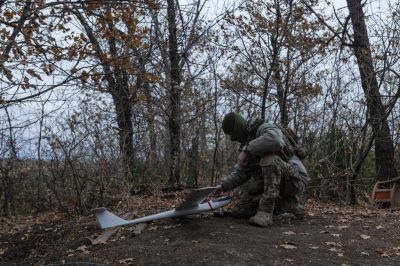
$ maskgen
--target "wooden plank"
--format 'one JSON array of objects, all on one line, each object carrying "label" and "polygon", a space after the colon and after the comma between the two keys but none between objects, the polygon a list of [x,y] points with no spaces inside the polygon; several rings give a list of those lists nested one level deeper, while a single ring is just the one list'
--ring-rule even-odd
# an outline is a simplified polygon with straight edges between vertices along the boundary
[{"label": "wooden plank", "polygon": [[376,191],[375,194],[374,198],[375,202],[390,202],[391,200],[391,195],[390,191],[386,191],[380,192],[381,191]]}]

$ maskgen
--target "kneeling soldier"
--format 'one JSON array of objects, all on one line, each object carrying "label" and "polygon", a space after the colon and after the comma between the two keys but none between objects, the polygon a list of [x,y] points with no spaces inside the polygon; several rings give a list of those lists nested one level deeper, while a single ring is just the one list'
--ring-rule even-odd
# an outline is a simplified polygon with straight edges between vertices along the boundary
[{"label": "kneeling soldier", "polygon": [[241,146],[237,161],[231,173],[223,179],[216,192],[218,194],[222,192],[231,190],[241,185],[253,177],[247,189],[243,192],[240,200],[234,208],[232,215],[239,218],[250,218],[249,222],[254,225],[265,227],[273,223],[273,213],[277,214],[290,213],[300,219],[304,217],[304,210],[299,204],[297,196],[299,193],[303,192],[309,180],[307,172],[297,152],[293,138],[285,135],[287,131],[278,125],[267,123],[260,119],[251,119],[247,122],[240,114],[232,112],[225,116],[222,123],[222,128],[225,134],[230,135],[232,141],[237,141],[241,143]]}]

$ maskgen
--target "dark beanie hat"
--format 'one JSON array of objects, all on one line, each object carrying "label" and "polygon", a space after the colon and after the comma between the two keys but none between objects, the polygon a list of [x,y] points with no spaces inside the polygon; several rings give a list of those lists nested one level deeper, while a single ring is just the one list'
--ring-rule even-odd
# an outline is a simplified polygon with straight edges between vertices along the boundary
[{"label": "dark beanie hat", "polygon": [[225,134],[227,134],[231,136],[231,140],[240,142],[242,143],[246,141],[248,133],[247,128],[247,121],[238,113],[231,112],[226,115],[223,120],[222,124],[222,128]]},{"label": "dark beanie hat", "polygon": [[222,128],[225,134],[229,134],[233,132],[236,122],[236,114],[235,112],[231,112],[226,115],[225,116],[222,122]]}]

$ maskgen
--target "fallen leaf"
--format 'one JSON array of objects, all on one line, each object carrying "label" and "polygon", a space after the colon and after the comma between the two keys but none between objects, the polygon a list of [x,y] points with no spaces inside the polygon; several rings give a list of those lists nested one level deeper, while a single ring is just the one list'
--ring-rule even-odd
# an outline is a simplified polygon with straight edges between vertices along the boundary
[{"label": "fallen leaf", "polygon": [[348,228],[350,227],[347,225],[344,225],[336,227],[341,230]]},{"label": "fallen leaf", "polygon": [[92,243],[90,244],[95,245],[106,244],[106,241],[101,239],[100,240],[96,238],[96,239],[91,238],[87,237],[87,239]]},{"label": "fallen leaf", "polygon": [[76,250],[77,251],[82,251],[82,252],[86,251],[87,247],[86,245],[81,245],[83,246],[79,246]]},{"label": "fallen leaf", "polygon": [[0,255],[2,255],[6,252],[8,248],[4,248],[6,249],[0,249]]},{"label": "fallen leaf", "polygon": [[151,226],[147,229],[150,231],[157,230],[158,228],[158,226]]},{"label": "fallen leaf", "polygon": [[390,257],[390,254],[386,251],[381,249],[377,249],[376,252],[377,253],[382,257]]},{"label": "fallen leaf", "polygon": [[297,247],[295,245],[291,244],[281,244],[280,247],[287,249],[296,249]]},{"label": "fallen leaf", "polygon": [[285,258],[285,261],[289,262],[293,262],[294,260],[293,259]]},{"label": "fallen leaf", "polygon": [[360,237],[365,240],[372,238],[368,235],[362,234],[361,234]]},{"label": "fallen leaf", "polygon": [[141,223],[136,225],[134,230],[133,233],[134,235],[138,235],[142,233],[143,230],[147,227],[147,223]]},{"label": "fallen leaf", "polygon": [[327,225],[329,226],[325,226],[325,228],[334,228],[336,226],[332,225]]},{"label": "fallen leaf", "polygon": [[320,231],[321,234],[328,234],[330,232],[326,231]]},{"label": "fallen leaf", "polygon": [[361,252],[361,255],[365,256],[369,256],[370,254],[366,252]]},{"label": "fallen leaf", "polygon": [[319,249],[319,247],[317,246],[311,246],[308,248],[313,249]]},{"label": "fallen leaf", "polygon": [[341,247],[343,246],[339,243],[333,242],[326,242],[324,243],[328,246],[334,246]]},{"label": "fallen leaf", "polygon": [[125,258],[127,259],[119,260],[119,263],[127,265],[133,265],[134,259],[132,258]]},{"label": "fallen leaf", "polygon": [[176,228],[182,225],[180,224],[177,224],[173,225],[167,225],[162,228],[166,229]]},{"label": "fallen leaf", "polygon": [[392,248],[397,251],[400,251],[400,246],[396,247]]},{"label": "fallen leaf", "polygon": [[284,235],[294,235],[297,234],[292,231],[286,231],[288,232],[283,232]]},{"label": "fallen leaf", "polygon": [[342,257],[345,255],[342,253],[337,253],[337,256]]},{"label": "fallen leaf", "polygon": [[332,233],[331,235],[335,237],[341,237],[341,234],[336,234]]},{"label": "fallen leaf", "polygon": [[376,226],[376,229],[381,230],[379,229],[384,229],[384,227],[380,225]]},{"label": "fallen leaf", "polygon": [[192,240],[192,243],[200,243],[200,241],[196,240]]}]

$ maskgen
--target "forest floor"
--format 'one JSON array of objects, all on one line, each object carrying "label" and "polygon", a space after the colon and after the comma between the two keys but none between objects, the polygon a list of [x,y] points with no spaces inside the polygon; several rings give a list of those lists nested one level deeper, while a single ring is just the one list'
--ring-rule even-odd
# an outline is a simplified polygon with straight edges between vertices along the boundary
[{"label": "forest floor", "polygon": [[[228,217],[214,217],[212,213],[174,220],[170,219],[150,223],[145,226],[126,226],[119,229],[115,235],[105,242],[94,245],[93,240],[103,232],[98,227],[93,214],[85,216],[72,218],[59,213],[44,213],[37,215],[14,217],[8,219],[0,218],[0,265],[387,265],[400,265],[400,211],[392,212],[386,209],[378,209],[366,206],[342,206],[308,200],[305,204],[307,214],[304,220],[285,222],[277,222],[267,228],[250,226],[247,220]],[[170,209],[182,200],[183,195],[179,194],[166,196],[154,195],[129,196],[109,209],[120,214],[133,211],[139,216]],[[133,206],[143,206],[133,210]]]}]

